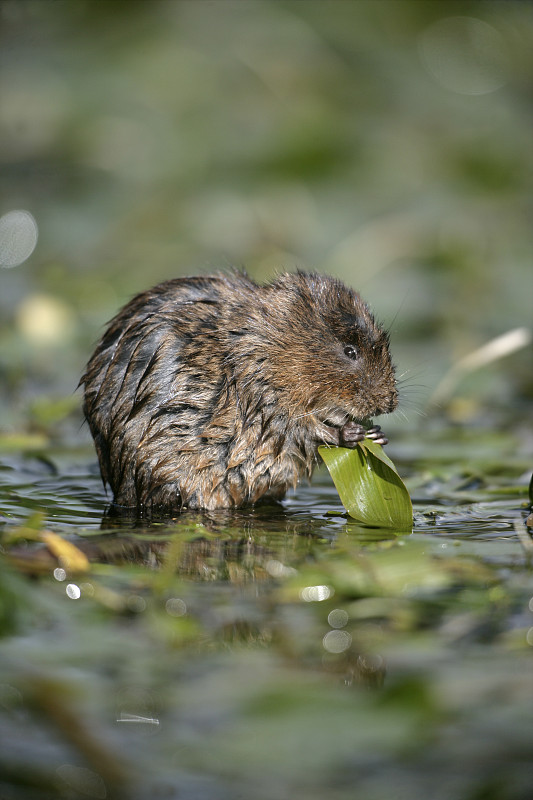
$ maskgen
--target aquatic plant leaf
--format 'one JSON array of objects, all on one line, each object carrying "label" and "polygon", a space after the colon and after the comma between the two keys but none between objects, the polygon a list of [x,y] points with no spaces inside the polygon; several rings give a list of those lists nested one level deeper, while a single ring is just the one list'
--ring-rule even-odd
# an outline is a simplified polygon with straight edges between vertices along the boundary
[{"label": "aquatic plant leaf", "polygon": [[392,461],[375,442],[365,439],[363,443],[352,449],[337,447],[319,447],[319,452],[329,470],[342,502],[350,516],[369,526],[389,528],[405,531],[412,528],[412,506],[409,494]]},{"label": "aquatic plant leaf", "polygon": [[88,558],[80,549],[70,542],[57,534],[46,530],[41,532],[40,536],[41,540],[45,543],[50,551],[59,561],[66,570],[71,573],[84,572],[89,570],[90,566]]}]

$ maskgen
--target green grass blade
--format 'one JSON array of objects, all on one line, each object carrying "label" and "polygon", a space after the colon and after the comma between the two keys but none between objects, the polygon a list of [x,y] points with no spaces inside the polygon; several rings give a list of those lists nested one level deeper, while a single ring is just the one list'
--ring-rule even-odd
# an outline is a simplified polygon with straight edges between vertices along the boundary
[{"label": "green grass blade", "polygon": [[393,463],[378,444],[366,439],[363,444],[353,449],[321,446],[319,452],[329,470],[342,502],[350,516],[369,526],[390,528],[404,531],[412,529],[412,505],[408,492]]}]

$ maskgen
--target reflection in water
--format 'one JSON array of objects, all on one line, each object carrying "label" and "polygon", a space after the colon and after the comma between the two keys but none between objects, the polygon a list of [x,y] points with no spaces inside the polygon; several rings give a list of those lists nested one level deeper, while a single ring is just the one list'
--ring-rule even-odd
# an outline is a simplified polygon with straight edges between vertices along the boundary
[{"label": "reflection in water", "polygon": [[[335,676],[345,685],[381,685],[385,675],[385,662],[376,650],[376,634],[365,615],[361,621],[339,606],[335,588],[327,583],[306,584],[302,576],[311,568],[324,549],[333,551],[337,536],[350,531],[354,545],[358,537],[375,545],[396,539],[389,532],[364,530],[344,517],[310,512],[308,504],[293,497],[288,504],[260,505],[254,508],[231,511],[182,513],[171,517],[139,516],[129,510],[110,506],[103,515],[100,532],[77,540],[77,544],[93,563],[121,566],[144,566],[153,577],[150,587],[122,597],[123,613],[154,616],[154,601],[157,609],[165,612],[168,641],[180,648],[189,635],[203,649],[246,647],[274,647],[289,664],[301,664]],[[117,596],[100,597],[116,609]],[[101,589],[91,584],[92,591],[101,596]]]},{"label": "reflection in water", "polygon": [[[375,545],[395,538],[388,532],[365,531],[342,515],[329,486],[322,495],[315,485],[312,490],[302,487],[283,504],[266,504],[236,511],[180,513],[173,516],[140,515],[112,506],[103,507],[98,530],[72,525],[67,518],[50,514],[43,524],[61,531],[59,535],[88,558],[89,572],[72,573],[42,541],[20,541],[9,550],[28,574],[52,575],[66,597],[87,613],[94,607],[163,637],[171,649],[180,650],[192,646],[203,653],[240,647],[275,650],[284,662],[333,675],[345,685],[379,683],[385,676],[385,667],[368,669],[370,655],[376,652],[375,637],[367,636],[368,619],[358,620],[345,605],[346,596],[338,596],[333,582],[316,580],[323,554],[337,551],[338,539],[350,531],[350,540],[358,550],[363,541]],[[127,703],[116,714],[121,722],[157,720],[159,713]],[[46,476],[47,492],[54,479]],[[348,589],[356,598],[361,589]]]},{"label": "reflection in water", "polygon": [[[31,515],[37,509],[45,513],[39,525],[81,552],[91,567],[72,573],[43,539],[24,538],[25,534],[7,545],[12,563],[27,574],[54,577],[51,583],[65,615],[83,615],[83,626],[92,615],[94,642],[100,639],[99,619],[115,619],[117,631],[132,630],[150,654],[154,642],[162,643],[165,652],[208,658],[209,654],[249,651],[266,653],[291,669],[320,673],[345,686],[382,686],[387,679],[387,650],[396,637],[430,626],[438,627],[446,609],[443,593],[469,582],[482,585],[487,611],[462,620],[460,638],[475,641],[481,629],[496,637],[498,628],[485,587],[492,577],[481,563],[465,564],[454,559],[452,543],[473,546],[479,530],[499,539],[501,559],[516,564],[516,546],[502,552],[500,527],[509,528],[509,513],[517,514],[516,499],[498,499],[498,521],[493,503],[461,506],[433,505],[439,511],[426,516],[419,514],[413,535],[396,537],[393,532],[366,529],[346,517],[329,479],[318,474],[311,487],[301,486],[282,502],[232,511],[186,512],[172,516],[140,515],[109,505],[98,475],[86,466],[51,468],[49,462],[33,459],[4,464],[0,491],[4,512],[29,531]],[[116,720],[141,722],[160,719],[160,709],[127,702],[117,709]],[[443,636],[456,637],[457,626],[443,625]],[[427,507],[426,486],[418,489],[420,506]],[[152,729],[159,727],[151,722],[121,728]],[[16,522],[6,521],[5,531],[16,530]],[[433,557],[431,548],[438,549],[438,560]]]}]

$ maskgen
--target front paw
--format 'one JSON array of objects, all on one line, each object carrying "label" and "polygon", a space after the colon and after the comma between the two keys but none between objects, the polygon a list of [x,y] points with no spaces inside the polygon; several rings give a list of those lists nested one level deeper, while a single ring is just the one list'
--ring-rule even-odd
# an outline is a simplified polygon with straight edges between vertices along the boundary
[{"label": "front paw", "polygon": [[364,440],[366,433],[365,428],[361,425],[353,421],[349,421],[339,429],[339,446],[350,448],[355,448],[358,444]]}]

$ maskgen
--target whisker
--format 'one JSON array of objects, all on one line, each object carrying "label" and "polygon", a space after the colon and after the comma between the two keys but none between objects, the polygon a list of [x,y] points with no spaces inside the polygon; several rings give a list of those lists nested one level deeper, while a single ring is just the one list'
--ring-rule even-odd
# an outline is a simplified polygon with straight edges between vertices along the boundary
[{"label": "whisker", "polygon": [[396,382],[399,383],[405,382],[407,380],[416,379],[426,374],[425,370],[416,370],[407,369],[396,377]]},{"label": "whisker", "polygon": [[329,409],[327,407],[323,407],[325,408],[317,409],[296,416],[292,419],[301,419],[305,417],[320,414],[325,412]]},{"label": "whisker", "polygon": [[399,315],[403,308],[410,290],[406,290],[406,291],[397,309],[389,323],[383,326],[385,331],[389,336],[391,334],[394,325]]},{"label": "whisker", "polygon": [[406,413],[403,408],[398,408],[395,413],[400,417],[406,422],[409,422],[408,417]]}]

